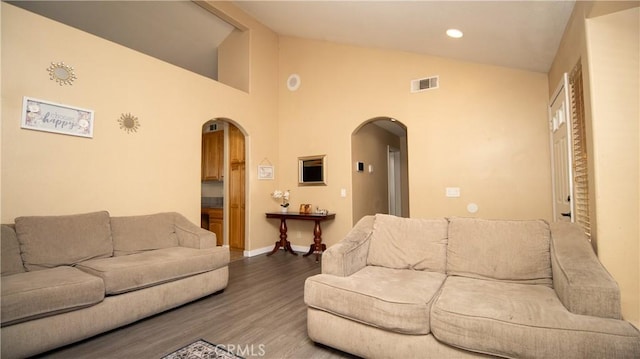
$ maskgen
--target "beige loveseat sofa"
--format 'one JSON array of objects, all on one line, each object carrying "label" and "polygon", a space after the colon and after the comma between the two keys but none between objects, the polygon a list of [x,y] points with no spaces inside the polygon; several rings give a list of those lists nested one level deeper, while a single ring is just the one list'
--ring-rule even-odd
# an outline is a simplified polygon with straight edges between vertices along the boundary
[{"label": "beige loveseat sofa", "polygon": [[215,235],[194,225],[179,213],[163,213],[143,216],[111,217],[107,211],[93,213],[64,216],[19,217],[15,219],[15,225],[2,225],[1,243],[1,358],[6,359],[30,356],[104,332],[224,289],[228,281],[229,249],[216,246]]},{"label": "beige loveseat sofa", "polygon": [[599,262],[584,234],[577,226],[568,223],[548,224],[543,221],[505,221],[462,218],[440,219],[407,219],[384,215],[364,217],[344,239],[323,253],[322,273],[306,279],[304,297],[308,310],[308,335],[314,341],[366,358],[461,358],[487,355],[514,358],[640,358],[640,332],[621,318],[619,290],[616,283]]}]

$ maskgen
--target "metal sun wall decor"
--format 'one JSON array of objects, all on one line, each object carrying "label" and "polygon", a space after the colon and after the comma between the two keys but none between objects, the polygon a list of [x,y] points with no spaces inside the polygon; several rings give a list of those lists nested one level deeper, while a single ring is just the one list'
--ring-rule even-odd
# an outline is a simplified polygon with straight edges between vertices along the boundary
[{"label": "metal sun wall decor", "polygon": [[65,85],[72,85],[77,78],[77,76],[75,75],[73,67],[67,65],[63,62],[51,62],[51,65],[47,69],[50,76],[50,80],[55,80],[60,86]]},{"label": "metal sun wall decor", "polygon": [[137,117],[132,115],[129,113],[125,114],[123,113],[119,119],[118,120],[118,121],[120,125],[120,129],[122,129],[128,133],[135,132],[137,132],[137,130],[140,126],[140,123]]}]

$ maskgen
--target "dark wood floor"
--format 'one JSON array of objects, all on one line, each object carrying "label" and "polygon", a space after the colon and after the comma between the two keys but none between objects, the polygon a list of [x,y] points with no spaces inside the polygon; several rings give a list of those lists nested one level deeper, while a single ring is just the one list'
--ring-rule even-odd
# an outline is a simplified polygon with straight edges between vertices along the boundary
[{"label": "dark wood floor", "polygon": [[295,256],[281,251],[271,256],[264,255],[232,261],[229,266],[230,274],[228,287],[222,293],[209,296],[175,309],[72,345],[41,355],[42,358],[159,358],[201,338],[213,343],[238,348],[239,354],[247,358],[356,358],[345,353],[314,343],[308,339],[306,331],[306,308],[303,301],[303,287],[306,278],[320,272],[320,264],[315,262],[314,256],[305,257]]}]

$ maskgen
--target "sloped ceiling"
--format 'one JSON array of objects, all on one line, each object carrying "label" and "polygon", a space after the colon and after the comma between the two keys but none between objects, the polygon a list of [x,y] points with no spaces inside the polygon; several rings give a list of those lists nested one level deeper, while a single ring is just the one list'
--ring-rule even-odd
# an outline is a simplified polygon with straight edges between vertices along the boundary
[{"label": "sloped ceiling", "polygon": [[[574,0],[545,1],[233,1],[236,5],[279,34],[370,47],[398,50],[546,73],[550,67],[574,5]],[[209,77],[217,79],[217,47],[234,28],[191,1],[177,1],[8,1],[18,6]],[[462,39],[449,39],[444,32],[449,28],[457,28],[465,32]]]},{"label": "sloped ceiling", "polygon": [[[370,47],[398,50],[547,73],[551,65],[575,2],[571,1],[234,1],[236,5],[279,34]],[[460,39],[449,39],[444,32],[451,27],[464,31],[464,37]]]}]

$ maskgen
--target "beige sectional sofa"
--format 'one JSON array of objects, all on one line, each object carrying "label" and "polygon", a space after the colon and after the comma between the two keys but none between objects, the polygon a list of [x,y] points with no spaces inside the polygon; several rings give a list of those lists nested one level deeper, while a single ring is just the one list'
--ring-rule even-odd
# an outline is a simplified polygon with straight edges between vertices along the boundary
[{"label": "beige sectional sofa", "polygon": [[370,358],[455,358],[493,356],[515,358],[640,358],[640,332],[621,317],[619,288],[616,283],[599,262],[583,232],[578,226],[567,223],[548,224],[540,220],[524,221],[490,220],[464,218],[410,219],[380,215],[363,217],[344,239],[323,253],[322,273],[306,279],[304,296],[308,309],[308,335],[314,341],[360,356]]},{"label": "beige sectional sofa", "polygon": [[222,290],[228,285],[229,248],[217,247],[215,234],[200,228],[178,213],[162,213],[142,216],[112,217],[105,211],[92,213],[64,216],[36,216],[15,218],[15,224],[2,225],[1,243],[1,355],[3,359],[27,357],[107,331]]}]

